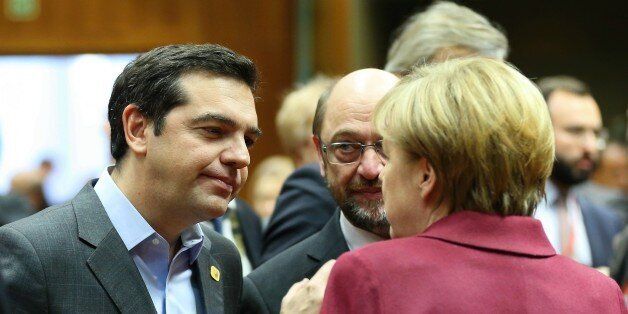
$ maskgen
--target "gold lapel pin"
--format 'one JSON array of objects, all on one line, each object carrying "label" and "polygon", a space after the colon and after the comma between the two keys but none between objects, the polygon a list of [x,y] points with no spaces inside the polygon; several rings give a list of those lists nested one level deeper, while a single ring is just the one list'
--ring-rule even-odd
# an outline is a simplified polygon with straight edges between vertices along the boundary
[{"label": "gold lapel pin", "polygon": [[220,282],[220,271],[216,267],[212,265],[210,268],[210,274],[213,279],[218,282],[219,280]]}]

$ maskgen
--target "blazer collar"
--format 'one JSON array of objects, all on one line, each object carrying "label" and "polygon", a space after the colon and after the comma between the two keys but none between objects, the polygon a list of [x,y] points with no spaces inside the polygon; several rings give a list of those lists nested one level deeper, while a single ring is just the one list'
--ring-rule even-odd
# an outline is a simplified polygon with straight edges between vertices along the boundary
[{"label": "blazer collar", "polygon": [[319,262],[325,262],[331,259],[336,259],[343,253],[349,251],[349,249],[340,227],[340,210],[338,207],[335,212],[327,223],[316,235],[317,239],[311,244],[313,244],[308,251],[307,255]]},{"label": "blazer collar", "polygon": [[423,233],[418,236],[438,239],[463,245],[486,249],[540,257],[552,256],[556,254],[545,234],[540,221],[531,217],[519,216],[502,216],[471,211],[460,211],[443,218],[432,225]]},{"label": "blazer collar", "polygon": [[78,237],[95,247],[106,237],[113,228],[112,224],[94,189],[97,179],[94,179],[86,184],[72,201],[77,221],[78,231]]},{"label": "blazer collar", "polygon": [[102,205],[93,188],[97,180],[92,180],[84,187],[72,201],[77,221],[78,233],[79,238],[96,248],[87,261],[88,266],[94,275],[122,313],[152,313],[156,312],[149,294],[138,270],[121,238],[113,227]]}]

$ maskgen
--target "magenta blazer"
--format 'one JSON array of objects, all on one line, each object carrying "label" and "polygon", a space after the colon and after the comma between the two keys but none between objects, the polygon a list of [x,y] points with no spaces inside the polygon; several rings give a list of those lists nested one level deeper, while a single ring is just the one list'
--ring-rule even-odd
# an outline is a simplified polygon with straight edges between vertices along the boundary
[{"label": "magenta blazer", "polygon": [[597,271],[555,253],[544,232],[540,221],[530,217],[516,216],[501,216],[469,211],[462,211],[448,216],[431,225],[425,232],[417,236],[380,242],[342,255],[333,267],[326,290],[321,313],[389,313],[393,314],[412,313],[627,313],[622,294],[616,283]]}]

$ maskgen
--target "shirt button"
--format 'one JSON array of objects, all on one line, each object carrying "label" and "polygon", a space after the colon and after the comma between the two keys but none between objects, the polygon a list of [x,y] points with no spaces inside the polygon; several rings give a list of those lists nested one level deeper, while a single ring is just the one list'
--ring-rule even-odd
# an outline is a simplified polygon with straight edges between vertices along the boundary
[{"label": "shirt button", "polygon": [[158,245],[160,244],[160,240],[156,238],[155,237],[152,241],[152,242],[154,245]]}]

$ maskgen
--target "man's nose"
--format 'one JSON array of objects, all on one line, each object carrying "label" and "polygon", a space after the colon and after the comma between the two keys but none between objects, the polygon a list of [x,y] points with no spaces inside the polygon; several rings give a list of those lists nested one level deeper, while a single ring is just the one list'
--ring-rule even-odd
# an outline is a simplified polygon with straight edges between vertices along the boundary
[{"label": "man's nose", "polygon": [[382,160],[376,151],[376,150],[371,147],[365,149],[361,158],[358,168],[358,173],[363,177],[368,180],[373,180],[378,178],[380,173],[382,170],[384,165]]},{"label": "man's nose", "polygon": [[222,152],[221,157],[221,162],[234,168],[239,169],[246,167],[250,164],[250,156],[249,151],[244,139],[240,139],[238,140],[234,140],[228,148]]},{"label": "man's nose", "polygon": [[600,143],[601,138],[597,136],[594,132],[586,132],[583,139],[582,138],[583,148],[585,152],[585,153],[592,154],[598,153],[598,152],[600,148],[599,141]]}]

